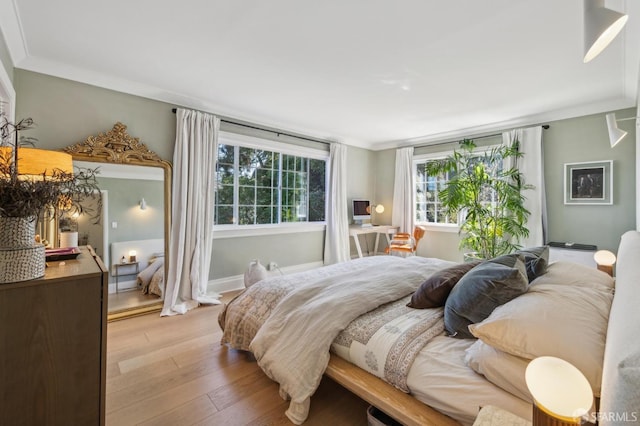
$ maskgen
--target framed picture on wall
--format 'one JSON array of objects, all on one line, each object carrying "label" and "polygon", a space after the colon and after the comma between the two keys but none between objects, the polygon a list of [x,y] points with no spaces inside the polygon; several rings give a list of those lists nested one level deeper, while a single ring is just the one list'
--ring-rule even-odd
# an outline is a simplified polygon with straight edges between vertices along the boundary
[{"label": "framed picture on wall", "polygon": [[612,160],[590,162],[570,163],[564,163],[564,204],[587,205],[609,205],[613,204],[612,191],[613,193],[613,174],[612,172],[613,164]]}]

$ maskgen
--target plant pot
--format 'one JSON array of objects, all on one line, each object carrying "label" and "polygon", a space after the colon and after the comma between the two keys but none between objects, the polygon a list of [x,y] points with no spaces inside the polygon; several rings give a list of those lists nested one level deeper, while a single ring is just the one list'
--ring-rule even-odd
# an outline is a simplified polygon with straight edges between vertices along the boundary
[{"label": "plant pot", "polygon": [[31,217],[24,218],[8,217],[0,217],[0,283],[10,283],[35,279],[44,276],[45,268],[45,249],[44,245],[35,243],[35,218]]},{"label": "plant pot", "polygon": [[26,248],[33,247],[35,243],[35,228],[36,222],[35,217],[0,217],[0,249],[15,248]]},{"label": "plant pot", "polygon": [[35,279],[43,277],[45,273],[45,247],[41,243],[32,247],[25,248],[5,249],[0,249],[0,284],[11,283]]}]

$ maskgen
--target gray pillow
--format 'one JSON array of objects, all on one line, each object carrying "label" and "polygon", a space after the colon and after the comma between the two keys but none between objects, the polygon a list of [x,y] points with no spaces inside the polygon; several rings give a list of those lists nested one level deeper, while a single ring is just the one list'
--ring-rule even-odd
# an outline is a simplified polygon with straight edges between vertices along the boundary
[{"label": "gray pillow", "polygon": [[453,288],[445,304],[444,315],[445,328],[451,336],[459,338],[475,338],[468,329],[469,325],[479,322],[487,318],[495,308],[526,292],[528,287],[528,279],[523,255],[505,255],[482,263],[465,274]]},{"label": "gray pillow", "polygon": [[521,254],[524,256],[524,260],[526,267],[529,283],[546,272],[549,261],[549,246],[538,246],[540,247],[525,248],[517,251],[516,254]]}]

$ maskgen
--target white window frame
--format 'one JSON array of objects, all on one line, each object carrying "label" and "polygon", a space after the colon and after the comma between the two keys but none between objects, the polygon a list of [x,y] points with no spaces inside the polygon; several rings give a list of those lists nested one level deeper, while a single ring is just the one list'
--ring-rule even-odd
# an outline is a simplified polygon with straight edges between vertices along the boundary
[{"label": "white window frame", "polygon": [[[417,165],[430,160],[437,160],[447,158],[453,154],[454,150],[447,150],[449,151],[444,151],[425,154],[414,155],[413,160],[413,166],[414,182],[417,182]],[[447,224],[428,222],[418,222],[416,219],[416,225],[420,225],[429,231],[458,233],[460,229],[459,224]],[[500,146],[498,143],[484,147],[479,147],[478,153],[484,153]],[[415,199],[415,185],[414,187],[414,201]],[[460,217],[457,222],[460,223]]]},{"label": "white window frame", "polygon": [[[274,224],[262,224],[246,225],[230,224],[214,225],[213,239],[218,239],[252,236],[324,231],[326,227],[326,221],[321,222],[289,222]],[[219,132],[218,144],[223,144],[255,149],[273,151],[284,154],[326,161],[328,168],[329,152],[317,149],[279,142],[261,138],[228,132]],[[325,173],[325,196],[328,186],[328,173]],[[325,219],[327,216],[325,201]],[[234,206],[238,201],[234,199]],[[234,197],[237,197],[237,189]]]}]

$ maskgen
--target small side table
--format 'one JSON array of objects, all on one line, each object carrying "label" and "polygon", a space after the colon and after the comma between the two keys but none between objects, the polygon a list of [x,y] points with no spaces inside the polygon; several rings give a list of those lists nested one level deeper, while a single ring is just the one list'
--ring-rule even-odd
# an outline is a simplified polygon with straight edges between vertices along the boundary
[{"label": "small side table", "polygon": [[[113,274],[116,279],[116,293],[120,292],[119,291],[118,286],[120,276],[133,275],[137,275],[139,272],[139,261],[134,262],[118,263],[113,264],[114,268],[114,274]],[[133,271],[128,271],[127,268],[133,268]],[[121,271],[122,268],[126,268],[124,272]]]},{"label": "small side table", "polygon": [[497,407],[489,405],[482,407],[482,408],[472,426],[532,426],[531,422],[520,417],[512,413]]}]

